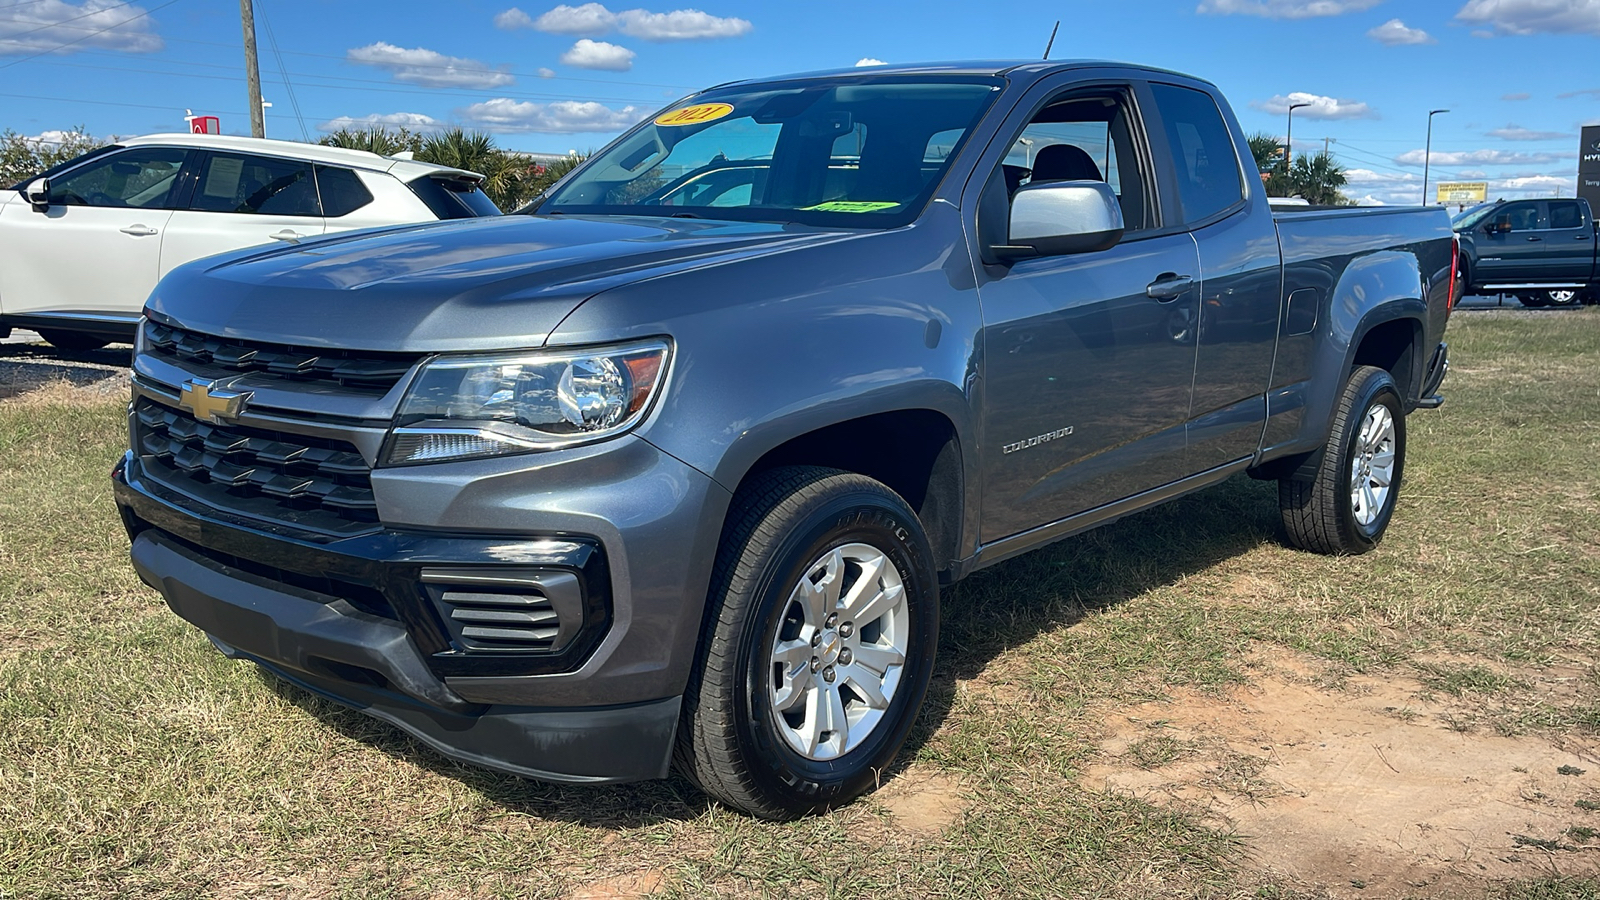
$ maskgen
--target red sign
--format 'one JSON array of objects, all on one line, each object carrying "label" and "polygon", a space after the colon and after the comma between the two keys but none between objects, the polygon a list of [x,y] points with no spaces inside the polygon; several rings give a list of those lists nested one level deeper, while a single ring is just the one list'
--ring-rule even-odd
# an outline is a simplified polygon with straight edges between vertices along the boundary
[{"label": "red sign", "polygon": [[218,117],[212,116],[195,116],[189,118],[192,134],[220,134],[220,122]]}]

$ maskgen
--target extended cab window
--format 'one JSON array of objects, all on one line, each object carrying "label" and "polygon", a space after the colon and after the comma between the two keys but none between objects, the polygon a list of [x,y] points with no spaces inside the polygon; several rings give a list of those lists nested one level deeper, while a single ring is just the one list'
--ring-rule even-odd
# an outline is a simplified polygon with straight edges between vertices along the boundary
[{"label": "extended cab window", "polygon": [[924,207],[972,127],[997,94],[998,80],[988,77],[907,78],[864,78],[858,83],[748,85],[707,92],[643,125],[594,159],[536,207],[539,215],[567,213],[676,216],[884,228],[907,223]]},{"label": "extended cab window", "polygon": [[156,209],[164,208],[188,154],[187,150],[172,148],[136,148],[93,161],[70,173],[51,179],[49,197],[50,205]]},{"label": "extended cab window", "polygon": [[1580,204],[1575,201],[1561,201],[1553,200],[1548,202],[1550,229],[1562,229],[1579,228],[1585,226],[1585,218]]},{"label": "extended cab window", "polygon": [[311,163],[299,161],[239,154],[212,152],[200,172],[199,182],[189,206],[193,210],[248,214],[315,217],[322,215]]},{"label": "extended cab window", "polygon": [[1151,89],[1161,117],[1172,159],[1185,222],[1194,223],[1219,213],[1240,202],[1244,195],[1244,184],[1235,143],[1214,98],[1202,91],[1165,84],[1152,84]]}]

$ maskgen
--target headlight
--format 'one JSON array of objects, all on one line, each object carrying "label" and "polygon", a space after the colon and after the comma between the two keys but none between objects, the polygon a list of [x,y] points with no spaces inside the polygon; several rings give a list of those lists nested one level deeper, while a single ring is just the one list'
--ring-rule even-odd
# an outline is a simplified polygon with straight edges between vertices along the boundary
[{"label": "headlight", "polygon": [[643,418],[665,374],[670,348],[665,341],[656,340],[609,347],[470,356],[440,356],[424,366],[402,402],[385,459],[393,465],[501,455],[559,448],[609,438],[630,430]]}]

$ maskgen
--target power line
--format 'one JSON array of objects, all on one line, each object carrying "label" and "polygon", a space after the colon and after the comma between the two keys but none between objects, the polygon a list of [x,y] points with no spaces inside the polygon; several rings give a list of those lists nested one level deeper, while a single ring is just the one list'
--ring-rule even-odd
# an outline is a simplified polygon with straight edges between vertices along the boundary
[{"label": "power line", "polygon": [[304,140],[309,144],[311,140],[292,85],[282,59],[269,18],[263,10],[262,18],[268,32],[269,39],[292,107]]},{"label": "power line", "polygon": [[1,70],[44,56],[103,33],[120,27],[138,19],[144,18],[179,1],[177,0],[168,0],[168,2],[112,25],[99,29],[81,37],[64,43],[30,56],[20,58],[4,65],[0,65]]}]

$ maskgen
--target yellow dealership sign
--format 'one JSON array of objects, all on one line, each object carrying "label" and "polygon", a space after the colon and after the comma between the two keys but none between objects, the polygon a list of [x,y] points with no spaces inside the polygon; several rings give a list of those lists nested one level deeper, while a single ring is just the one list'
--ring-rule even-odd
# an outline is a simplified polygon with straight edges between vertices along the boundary
[{"label": "yellow dealership sign", "polygon": [[1443,182],[1438,185],[1437,202],[1442,203],[1485,202],[1487,195],[1487,182]]},{"label": "yellow dealership sign", "polygon": [[733,106],[723,103],[707,103],[686,107],[660,115],[653,122],[659,126],[681,126],[699,124],[722,118],[733,112]]}]

